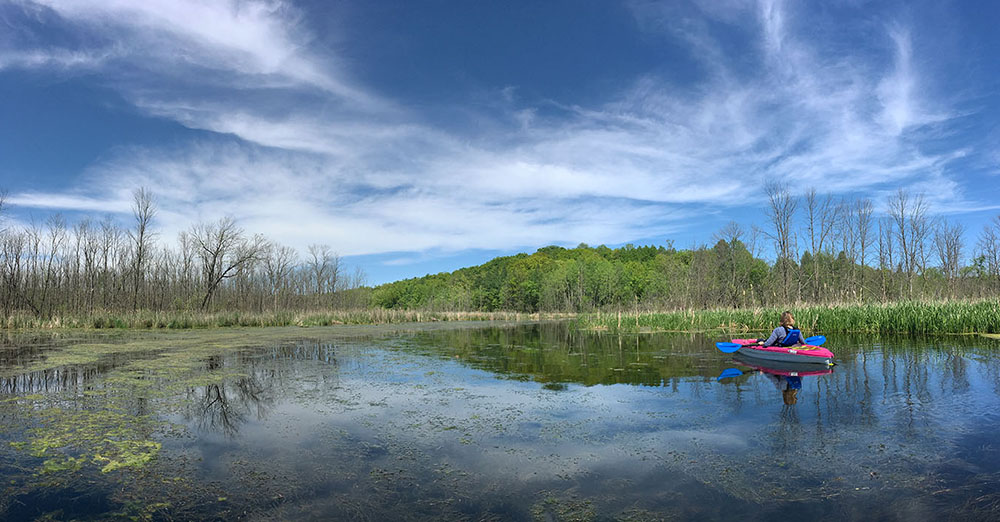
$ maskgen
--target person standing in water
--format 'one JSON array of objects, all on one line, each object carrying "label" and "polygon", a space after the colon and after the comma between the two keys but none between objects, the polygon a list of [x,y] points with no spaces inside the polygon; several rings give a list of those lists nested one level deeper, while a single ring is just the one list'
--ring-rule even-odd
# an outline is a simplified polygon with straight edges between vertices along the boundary
[{"label": "person standing in water", "polygon": [[773,330],[770,336],[766,339],[758,339],[758,344],[765,346],[787,346],[804,345],[805,343],[801,334],[801,331],[795,328],[795,320],[793,314],[789,311],[785,311],[780,315],[779,326]]}]

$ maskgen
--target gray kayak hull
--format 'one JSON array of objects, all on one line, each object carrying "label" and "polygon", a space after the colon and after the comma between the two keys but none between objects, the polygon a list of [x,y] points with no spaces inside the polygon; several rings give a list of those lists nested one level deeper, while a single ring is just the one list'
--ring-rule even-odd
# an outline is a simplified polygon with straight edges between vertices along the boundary
[{"label": "gray kayak hull", "polygon": [[764,361],[772,361],[777,362],[829,366],[833,364],[832,358],[828,357],[823,357],[761,350],[757,350],[747,346],[744,346],[738,349],[737,353],[744,356]]}]

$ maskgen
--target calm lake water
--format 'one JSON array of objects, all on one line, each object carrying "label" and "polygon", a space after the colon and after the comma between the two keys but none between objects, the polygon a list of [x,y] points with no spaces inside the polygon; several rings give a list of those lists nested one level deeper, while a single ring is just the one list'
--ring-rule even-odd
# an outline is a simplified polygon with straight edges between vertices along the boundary
[{"label": "calm lake water", "polygon": [[576,332],[561,324],[445,325],[374,328],[359,327],[108,334],[63,333],[7,336],[0,349],[0,520],[176,519],[525,520],[819,519],[830,520],[996,520],[1000,515],[1000,342],[975,337],[871,338],[829,335],[826,344],[839,358],[833,370],[815,375],[755,367],[716,351],[713,338],[684,334],[625,336]]}]

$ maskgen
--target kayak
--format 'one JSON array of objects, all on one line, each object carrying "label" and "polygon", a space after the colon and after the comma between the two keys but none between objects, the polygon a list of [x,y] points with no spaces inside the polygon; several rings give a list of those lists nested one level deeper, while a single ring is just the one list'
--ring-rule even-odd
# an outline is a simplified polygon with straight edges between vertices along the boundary
[{"label": "kayak", "polygon": [[792,363],[787,363],[771,361],[765,361],[752,357],[741,355],[737,353],[734,358],[734,362],[769,374],[790,377],[814,376],[830,374],[834,369],[830,366],[825,366],[814,364],[796,362]]},{"label": "kayak", "polygon": [[736,353],[761,360],[788,363],[819,364],[829,366],[833,364],[834,353],[820,346],[802,345],[786,347],[776,346],[761,346],[756,344],[756,339],[733,339],[732,342],[740,346]]}]

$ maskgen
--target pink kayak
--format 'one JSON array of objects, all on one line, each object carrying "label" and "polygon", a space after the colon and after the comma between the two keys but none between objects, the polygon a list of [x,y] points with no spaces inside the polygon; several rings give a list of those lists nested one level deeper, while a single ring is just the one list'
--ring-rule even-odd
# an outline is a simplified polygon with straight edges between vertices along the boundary
[{"label": "pink kayak", "polygon": [[757,345],[756,339],[732,339],[733,343],[740,345],[737,353],[762,360],[793,363],[822,364],[828,366],[833,364],[834,353],[820,346],[801,345],[788,347],[774,346],[763,346]]}]

